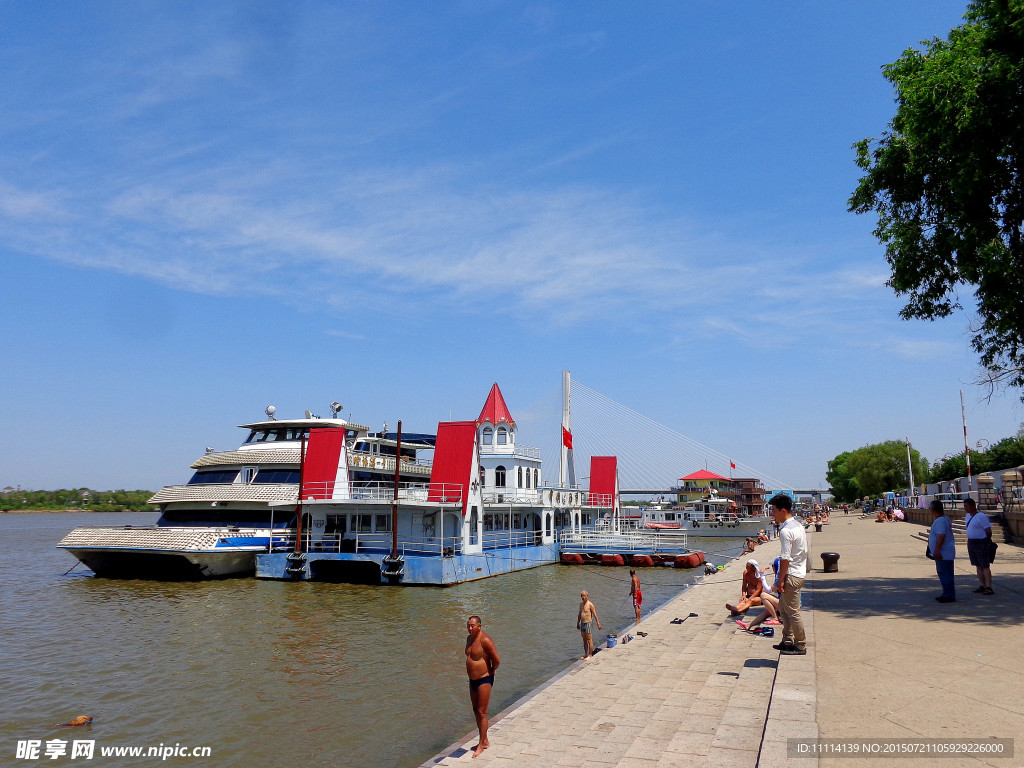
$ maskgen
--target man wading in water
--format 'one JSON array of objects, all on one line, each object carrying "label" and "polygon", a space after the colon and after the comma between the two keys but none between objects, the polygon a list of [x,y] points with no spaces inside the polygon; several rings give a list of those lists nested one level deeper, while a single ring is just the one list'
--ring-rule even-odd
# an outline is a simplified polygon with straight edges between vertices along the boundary
[{"label": "man wading in water", "polygon": [[499,666],[500,660],[493,641],[482,629],[482,623],[479,616],[474,615],[467,620],[466,663],[471,699],[480,736],[478,744],[474,748],[473,758],[479,756],[489,745],[487,734],[489,724],[488,713],[489,700],[494,680],[494,673]]}]

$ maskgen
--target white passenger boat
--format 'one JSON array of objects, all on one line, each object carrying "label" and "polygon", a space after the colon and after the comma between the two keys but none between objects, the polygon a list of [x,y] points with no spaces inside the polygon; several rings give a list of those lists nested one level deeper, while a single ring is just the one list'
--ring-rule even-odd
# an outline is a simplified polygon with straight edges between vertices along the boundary
[{"label": "white passenger boat", "polygon": [[[368,428],[338,417],[341,406],[334,403],[331,418],[317,418],[307,411],[305,419],[276,420],[274,406],[267,407],[267,420],[240,426],[248,436],[235,451],[208,451],[190,466],[195,471],[187,484],[166,486],[148,501],[159,506],[161,514],[155,526],[80,527],[67,534],[57,546],[67,550],[99,576],[122,578],[191,579],[254,575],[257,553],[269,551],[273,537],[282,540],[294,534],[304,444],[319,430],[333,430],[345,436],[350,479],[356,487],[369,488],[394,478],[398,435],[385,429],[372,434]],[[434,434],[408,434],[403,437],[400,466],[401,482],[425,482],[430,477],[430,463],[419,458],[419,453],[433,450]]]},{"label": "white passenger boat", "polygon": [[768,513],[752,517],[743,515],[741,510],[729,499],[711,494],[702,499],[669,509],[659,508],[643,509],[638,525],[647,529],[684,531],[694,536],[707,537],[757,537],[760,530],[774,531],[774,523]]},{"label": "white passenger boat", "polygon": [[338,403],[331,418],[277,419],[268,407],[268,420],[245,425],[247,440],[235,451],[206,453],[191,466],[196,472],[186,485],[167,486],[149,500],[160,507],[161,516],[155,527],[76,528],[59,543],[99,576],[131,578],[205,578],[254,574],[263,578],[417,584],[450,584],[558,561],[558,532],[588,528],[606,511],[615,511],[617,496],[613,457],[593,470],[590,490],[545,482],[539,450],[517,443],[517,427],[495,383],[476,421],[441,422],[436,433],[409,435],[382,429],[378,433],[338,417]]}]

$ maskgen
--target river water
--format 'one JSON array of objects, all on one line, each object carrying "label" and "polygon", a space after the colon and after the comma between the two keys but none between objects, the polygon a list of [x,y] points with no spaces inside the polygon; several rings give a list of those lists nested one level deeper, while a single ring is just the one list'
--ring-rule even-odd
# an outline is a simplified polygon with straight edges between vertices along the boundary
[{"label": "river water", "polygon": [[[54,544],[77,525],[151,524],[156,514],[0,514],[0,650],[0,764],[139,766],[160,764],[159,757],[100,757],[101,747],[210,747],[212,757],[201,760],[170,756],[164,765],[416,766],[474,729],[463,665],[466,617],[480,614],[502,657],[489,709],[493,715],[573,662],[583,650],[575,623],[580,590],[588,590],[608,633],[632,623],[628,569],[593,566],[548,566],[446,588],[399,588],[236,579],[206,582],[119,581],[95,578],[82,565],[65,574],[77,561]],[[702,570],[640,569],[647,611],[672,599],[702,574]],[[47,740],[94,740],[95,759],[58,759],[15,760],[18,740]],[[743,540],[690,539],[691,549],[706,547],[708,558],[720,563],[738,553]],[[82,728],[56,727],[81,713],[94,717],[93,725]]]}]

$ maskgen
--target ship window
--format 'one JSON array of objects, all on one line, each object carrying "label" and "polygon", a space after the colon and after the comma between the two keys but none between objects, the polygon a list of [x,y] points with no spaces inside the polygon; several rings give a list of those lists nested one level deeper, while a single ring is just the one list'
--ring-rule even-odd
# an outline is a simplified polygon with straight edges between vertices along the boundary
[{"label": "ship window", "polygon": [[539,487],[539,469],[535,468],[534,468],[533,472],[534,478],[534,488]]},{"label": "ship window", "polygon": [[493,432],[490,427],[486,427],[483,431],[483,444],[487,445],[491,445],[493,437]]},{"label": "ship window", "polygon": [[371,532],[371,528],[372,516],[368,514],[360,514],[358,515],[353,515],[353,531],[361,533],[367,532]]},{"label": "ship window", "polygon": [[529,488],[531,487],[531,473],[529,468],[527,468],[526,473],[526,487]]},{"label": "ship window", "polygon": [[503,445],[507,443],[507,432],[504,427],[497,429],[497,444]]},{"label": "ship window", "polygon": [[260,469],[252,481],[254,483],[299,483],[299,470],[295,469]]},{"label": "ship window", "polygon": [[391,530],[391,514],[377,514],[375,517],[375,530],[378,532],[387,532]]},{"label": "ship window", "polygon": [[246,442],[259,442],[266,441],[267,437],[267,430],[252,430]]},{"label": "ship window", "polygon": [[506,470],[504,466],[500,465],[495,468],[495,486],[503,489],[506,485]]},{"label": "ship window", "polygon": [[232,469],[228,470],[217,470],[197,471],[187,483],[190,484],[233,483],[238,475],[238,469]]},{"label": "ship window", "polygon": [[523,472],[522,467],[517,467],[517,487],[523,487]]},{"label": "ship window", "polygon": [[676,518],[676,514],[674,513],[665,513],[664,518],[667,521],[674,521]]}]

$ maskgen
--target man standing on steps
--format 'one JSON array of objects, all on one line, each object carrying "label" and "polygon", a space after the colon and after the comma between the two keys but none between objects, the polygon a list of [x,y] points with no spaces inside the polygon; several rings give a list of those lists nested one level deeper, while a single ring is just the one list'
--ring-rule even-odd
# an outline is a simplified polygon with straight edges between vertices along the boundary
[{"label": "man standing on steps", "polygon": [[793,518],[792,501],[786,494],[777,494],[770,501],[773,518],[778,527],[781,544],[780,564],[773,590],[779,594],[780,614],[783,625],[783,641],[773,647],[785,655],[806,655],[805,631],[800,610],[800,591],[805,581],[808,550],[805,529]]},{"label": "man standing on steps", "polygon": [[636,574],[635,569],[630,569],[631,585],[631,589],[630,593],[635,611],[635,620],[638,625],[641,619],[642,592],[639,578]]},{"label": "man standing on steps", "polygon": [[467,621],[467,636],[465,648],[467,669],[471,699],[480,737],[478,742],[474,747],[473,758],[477,757],[490,746],[488,739],[489,718],[488,714],[489,700],[494,681],[494,674],[499,665],[500,660],[493,641],[488,634],[482,631],[482,622],[479,616],[473,615]]},{"label": "man standing on steps", "polygon": [[590,600],[587,591],[581,592],[581,604],[578,613],[577,629],[580,630],[584,648],[584,654],[583,659],[588,659],[592,657],[594,652],[592,635],[593,631],[593,624],[596,623],[599,631],[602,627],[598,618],[596,608]]}]

